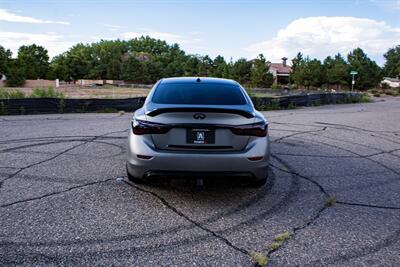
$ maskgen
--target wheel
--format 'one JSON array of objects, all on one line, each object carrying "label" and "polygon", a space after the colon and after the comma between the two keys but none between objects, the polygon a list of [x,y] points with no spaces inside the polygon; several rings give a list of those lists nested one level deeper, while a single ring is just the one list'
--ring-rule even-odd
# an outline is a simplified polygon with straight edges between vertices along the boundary
[{"label": "wheel", "polygon": [[145,184],[146,182],[142,179],[132,176],[129,172],[128,169],[126,169],[127,173],[128,180],[134,183],[139,184]]},{"label": "wheel", "polygon": [[264,178],[260,180],[256,180],[251,182],[250,186],[253,187],[257,188],[261,187],[266,184],[267,180],[267,177]]}]

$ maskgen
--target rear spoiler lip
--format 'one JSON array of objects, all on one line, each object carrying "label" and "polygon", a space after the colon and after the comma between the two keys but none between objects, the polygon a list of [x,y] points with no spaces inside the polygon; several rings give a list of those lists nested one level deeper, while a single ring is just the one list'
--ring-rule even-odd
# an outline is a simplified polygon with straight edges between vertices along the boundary
[{"label": "rear spoiler lip", "polygon": [[200,107],[166,107],[164,108],[157,108],[146,112],[146,115],[153,117],[157,116],[157,115],[165,113],[182,112],[209,112],[220,113],[235,114],[240,115],[246,118],[251,118],[256,117],[254,113],[250,111],[241,109],[222,108]]}]

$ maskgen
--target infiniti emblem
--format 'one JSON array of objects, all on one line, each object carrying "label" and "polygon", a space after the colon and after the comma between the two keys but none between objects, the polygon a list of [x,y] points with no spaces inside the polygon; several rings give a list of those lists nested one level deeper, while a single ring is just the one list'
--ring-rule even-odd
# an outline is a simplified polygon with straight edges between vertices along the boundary
[{"label": "infiniti emblem", "polygon": [[197,113],[193,115],[193,118],[196,119],[201,119],[202,120],[206,118],[206,115],[202,113]]}]

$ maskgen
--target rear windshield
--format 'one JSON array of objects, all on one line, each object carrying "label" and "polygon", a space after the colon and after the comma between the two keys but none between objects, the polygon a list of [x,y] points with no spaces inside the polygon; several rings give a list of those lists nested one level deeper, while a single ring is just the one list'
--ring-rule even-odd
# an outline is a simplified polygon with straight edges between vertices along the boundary
[{"label": "rear windshield", "polygon": [[209,83],[170,83],[164,84],[160,83],[157,87],[152,99],[152,102],[162,104],[182,104],[205,105],[243,105],[247,103],[240,87],[236,85],[217,84]]}]

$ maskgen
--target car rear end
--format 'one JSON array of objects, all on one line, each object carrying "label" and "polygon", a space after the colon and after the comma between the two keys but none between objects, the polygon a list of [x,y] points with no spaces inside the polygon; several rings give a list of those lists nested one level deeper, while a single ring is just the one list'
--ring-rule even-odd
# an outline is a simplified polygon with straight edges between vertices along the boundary
[{"label": "car rear end", "polygon": [[156,84],[147,98],[143,107],[135,112],[129,137],[128,160],[127,168],[130,176],[140,179],[145,179],[155,176],[244,176],[257,180],[264,180],[267,174],[269,155],[268,123],[259,112],[255,111],[250,99],[242,87],[234,81],[221,79],[199,78],[175,78],[162,80]]}]

